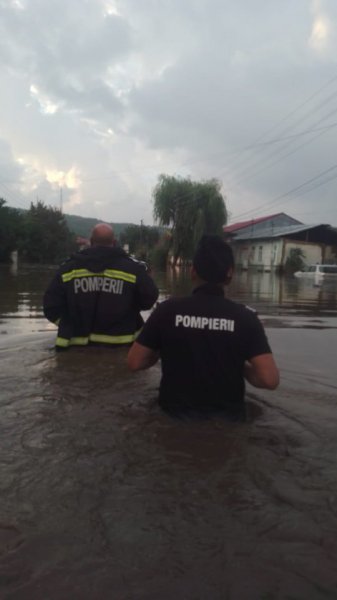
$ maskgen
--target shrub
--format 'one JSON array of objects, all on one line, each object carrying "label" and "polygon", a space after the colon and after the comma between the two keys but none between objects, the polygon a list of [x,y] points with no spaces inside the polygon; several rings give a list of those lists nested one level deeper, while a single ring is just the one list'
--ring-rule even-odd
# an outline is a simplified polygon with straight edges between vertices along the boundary
[{"label": "shrub", "polygon": [[289,255],[286,260],[285,267],[285,271],[293,273],[297,271],[302,270],[305,264],[304,259],[305,259],[305,255],[302,249],[300,248],[292,248],[290,251]]}]

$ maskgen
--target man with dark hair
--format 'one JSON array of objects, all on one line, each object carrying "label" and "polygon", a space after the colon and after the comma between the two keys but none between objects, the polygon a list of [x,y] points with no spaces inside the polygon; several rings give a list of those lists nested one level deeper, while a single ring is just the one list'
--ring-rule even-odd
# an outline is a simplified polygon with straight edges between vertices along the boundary
[{"label": "man with dark hair", "polygon": [[159,402],[164,409],[174,412],[194,410],[198,412],[221,411],[234,420],[245,418],[244,394],[245,390],[244,378],[258,388],[275,389],[279,382],[279,374],[262,325],[254,310],[225,298],[224,286],[231,282],[234,264],[231,247],[219,237],[207,235],[202,238],[195,253],[191,273],[195,286],[192,296],[170,299],[160,304],[150,317],[128,354],[128,367],[134,371],[151,367],[160,357],[162,362],[162,376],[160,385]]},{"label": "man with dark hair", "polygon": [[45,317],[52,322],[58,324],[57,349],[64,349],[74,345],[83,346],[94,344],[113,346],[132,343],[144,323],[139,311],[151,308],[158,297],[158,290],[155,284],[142,265],[128,256],[116,243],[111,225],[100,223],[93,229],[90,240],[92,246],[77,253],[62,265],[46,290],[43,303]]}]

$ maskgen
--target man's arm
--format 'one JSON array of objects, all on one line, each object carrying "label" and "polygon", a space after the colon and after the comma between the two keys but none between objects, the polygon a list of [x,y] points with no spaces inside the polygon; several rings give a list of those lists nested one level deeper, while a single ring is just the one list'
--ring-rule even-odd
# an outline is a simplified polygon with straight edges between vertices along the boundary
[{"label": "man's arm", "polygon": [[135,371],[147,369],[154,365],[158,361],[159,357],[159,353],[135,341],[129,351],[127,361],[128,366],[130,370]]},{"label": "man's arm", "polygon": [[59,320],[61,316],[65,314],[67,305],[66,302],[66,296],[64,287],[59,273],[53,279],[49,285],[44,295],[43,302],[43,308],[45,317],[51,322],[55,323]]},{"label": "man's arm", "polygon": [[161,344],[161,313],[162,305],[159,305],[152,313],[144,325],[144,326],[137,339],[129,350],[127,362],[130,370],[135,371],[146,369],[154,365],[159,360]]},{"label": "man's arm", "polygon": [[251,358],[245,362],[244,371],[244,375],[248,382],[255,387],[273,390],[277,388],[279,384],[279,371],[277,367],[272,354],[270,353],[266,353]]}]

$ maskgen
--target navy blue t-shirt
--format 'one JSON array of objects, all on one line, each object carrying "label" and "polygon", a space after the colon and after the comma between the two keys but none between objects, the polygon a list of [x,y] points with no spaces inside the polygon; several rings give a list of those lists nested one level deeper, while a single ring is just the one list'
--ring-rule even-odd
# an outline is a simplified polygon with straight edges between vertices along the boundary
[{"label": "navy blue t-shirt", "polygon": [[137,342],[155,351],[159,351],[162,362],[162,377],[160,385],[159,403],[165,408],[172,410],[189,409],[205,411],[223,409],[234,416],[244,414],[244,393],[245,389],[243,373],[245,361],[259,355],[271,352],[263,327],[255,312],[243,305],[226,299],[222,287],[212,284],[205,284],[195,289],[192,295],[187,297],[170,299],[160,304],[149,318],[137,339]]}]

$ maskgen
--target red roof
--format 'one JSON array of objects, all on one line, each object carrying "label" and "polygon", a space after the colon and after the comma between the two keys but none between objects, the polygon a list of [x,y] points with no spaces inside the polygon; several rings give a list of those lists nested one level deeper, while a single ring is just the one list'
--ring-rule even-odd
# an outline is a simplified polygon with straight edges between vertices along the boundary
[{"label": "red roof", "polygon": [[283,213],[277,213],[272,215],[249,220],[235,223],[232,224],[224,227],[223,230],[226,233],[230,233],[255,224],[258,223],[274,218],[277,216],[281,215]]}]

